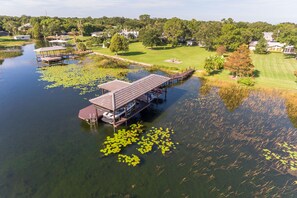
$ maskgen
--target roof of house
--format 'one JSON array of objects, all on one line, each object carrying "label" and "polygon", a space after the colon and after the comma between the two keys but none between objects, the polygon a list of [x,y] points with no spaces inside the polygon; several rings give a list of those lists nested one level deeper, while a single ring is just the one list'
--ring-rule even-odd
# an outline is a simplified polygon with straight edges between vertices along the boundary
[{"label": "roof of house", "polygon": [[54,46],[52,47],[48,47],[40,48],[33,51],[38,52],[42,52],[53,51],[62,50],[66,50],[66,48],[61,46]]},{"label": "roof of house", "polygon": [[98,97],[90,100],[90,102],[96,105],[113,111],[121,107],[138,98],[148,92],[160,86],[170,80],[170,78],[168,77],[163,76],[155,74],[150,75],[136,81],[125,87],[108,93]]},{"label": "roof of house", "polygon": [[110,91],[115,91],[119,89],[121,89],[130,85],[131,85],[131,83],[119,80],[117,80],[117,79],[106,83],[104,83],[100,85],[98,85],[98,89],[99,88]]},{"label": "roof of house", "polygon": [[48,42],[52,43],[67,43],[67,41],[63,40],[52,40]]}]

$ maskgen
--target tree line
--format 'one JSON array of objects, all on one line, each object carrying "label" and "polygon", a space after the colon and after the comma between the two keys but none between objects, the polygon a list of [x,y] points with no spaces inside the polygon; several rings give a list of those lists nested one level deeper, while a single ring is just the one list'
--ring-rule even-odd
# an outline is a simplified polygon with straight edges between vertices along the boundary
[{"label": "tree line", "polygon": [[[48,36],[66,34],[74,34],[86,36],[90,36],[92,32],[103,31],[106,36],[98,42],[103,42],[111,37],[122,29],[134,30],[139,31],[139,39],[147,47],[152,47],[169,44],[174,47],[188,40],[192,39],[202,45],[209,50],[214,50],[223,45],[227,51],[234,51],[243,44],[247,44],[254,40],[260,40],[263,36],[263,32],[274,32],[273,36],[276,41],[282,42],[297,47],[297,24],[291,23],[282,23],[274,25],[264,22],[236,22],[231,18],[218,21],[183,20],[175,17],[170,19],[162,18],[152,18],[148,14],[140,15],[138,19],[133,19],[121,17],[107,17],[95,18],[89,17],[85,18],[69,17],[46,17],[48,16],[33,17],[24,15],[20,17],[0,16],[0,30],[8,31],[11,35],[22,34],[30,34],[34,38],[44,38]],[[32,28],[22,27],[25,23],[30,23]]]}]

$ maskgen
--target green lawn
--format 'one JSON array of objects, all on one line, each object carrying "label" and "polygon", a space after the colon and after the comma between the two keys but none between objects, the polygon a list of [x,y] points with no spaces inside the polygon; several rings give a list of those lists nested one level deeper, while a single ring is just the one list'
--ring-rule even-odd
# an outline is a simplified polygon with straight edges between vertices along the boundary
[{"label": "green lawn", "polygon": [[[130,49],[128,53],[118,55],[124,58],[132,60],[141,62],[148,63],[160,66],[172,67],[176,67],[180,69],[184,69],[188,67],[194,67],[197,69],[203,69],[203,66],[205,58],[215,53],[213,52],[207,52],[204,48],[196,47],[185,47],[169,48],[165,49],[161,48],[155,49],[151,49],[145,48],[140,42],[130,44]],[[281,53],[273,53],[266,55],[262,55],[252,54],[253,62],[257,71],[258,71],[259,77],[256,77],[256,87],[264,87],[286,89],[297,89],[296,77],[294,75],[294,71],[297,70],[297,61],[293,58],[287,58]],[[207,77],[213,80],[217,79],[230,82],[236,82],[236,80],[231,79],[228,71],[223,71],[222,73]],[[99,47],[92,50],[110,55],[115,55],[108,49],[104,49]],[[165,60],[174,58],[179,60],[183,63],[177,64],[164,62]]]},{"label": "green lawn", "polygon": [[1,37],[0,38],[0,46],[5,46],[9,47],[16,46],[22,46],[26,44],[31,43],[30,41],[14,40],[13,37],[7,36],[3,36]]},{"label": "green lawn", "polygon": [[[181,47],[171,48],[169,47],[165,48],[161,47],[154,49],[145,48],[140,41],[136,43],[131,43],[129,46],[129,52],[123,54],[119,54],[121,57],[135,61],[147,63],[160,66],[171,67],[175,67],[180,69],[184,69],[190,67],[194,67],[197,69],[202,69],[204,62],[205,58],[215,53],[209,52],[202,48],[198,47]],[[99,47],[93,49],[93,51],[102,53],[110,55],[115,55],[108,49]],[[164,62],[169,59],[176,59],[181,61],[180,64]]]},{"label": "green lawn", "polygon": [[255,55],[257,54],[252,55],[253,61],[256,68],[259,72],[259,78],[257,78],[257,83],[259,86],[272,87],[276,87],[286,89],[296,89],[297,87],[296,78],[294,75],[294,71],[297,70],[297,60],[293,58],[286,58],[283,54],[279,53],[270,53],[272,54],[264,55]]}]

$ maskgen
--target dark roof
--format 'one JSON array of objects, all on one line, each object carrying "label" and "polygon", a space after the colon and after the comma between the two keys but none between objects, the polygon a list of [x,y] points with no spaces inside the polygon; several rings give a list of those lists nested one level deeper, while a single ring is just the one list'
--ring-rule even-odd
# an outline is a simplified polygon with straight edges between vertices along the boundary
[{"label": "dark roof", "polygon": [[98,97],[90,100],[90,102],[94,104],[95,105],[100,106],[106,109],[113,110],[120,108],[125,105],[141,96],[150,91],[160,86],[170,80],[170,78],[163,76],[155,74],[151,74],[151,75],[145,77],[130,84],[130,85],[120,89],[108,93]]},{"label": "dark roof", "polygon": [[131,83],[119,80],[116,80],[118,79],[112,81],[99,85],[98,84],[98,88],[99,88],[110,91],[116,91],[116,90],[124,88],[130,85],[131,85]]}]

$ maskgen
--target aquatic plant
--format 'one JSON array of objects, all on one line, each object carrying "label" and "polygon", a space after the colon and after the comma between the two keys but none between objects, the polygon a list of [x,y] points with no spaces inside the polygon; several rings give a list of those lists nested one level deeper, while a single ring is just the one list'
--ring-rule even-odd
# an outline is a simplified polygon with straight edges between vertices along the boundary
[{"label": "aquatic plant", "polygon": [[152,127],[152,129],[147,132],[145,136],[143,136],[137,144],[141,146],[137,149],[141,154],[145,154],[151,151],[155,145],[159,149],[160,149],[162,154],[165,155],[165,154],[173,149],[176,149],[175,143],[173,142],[171,138],[171,134],[174,134],[174,131],[167,128],[164,130],[162,127],[158,128]]},{"label": "aquatic plant", "polygon": [[140,134],[143,132],[143,125],[139,123],[135,124],[132,124],[128,130],[124,129],[121,129],[116,132],[113,137],[108,136],[104,142],[104,144],[103,142],[104,148],[99,151],[105,155],[103,156],[109,156],[107,155],[119,153],[122,149],[126,148],[127,146],[137,142],[139,139]]},{"label": "aquatic plant", "polygon": [[44,67],[39,69],[38,71],[41,75],[39,80],[44,81],[51,83],[45,87],[46,89],[60,87],[69,88],[71,87],[75,89],[80,90],[80,95],[97,90],[97,85],[116,78],[124,80],[126,79],[126,73],[134,71],[124,68],[100,68],[95,65],[89,64],[81,66],[82,65],[73,65],[75,64],[64,66]]},{"label": "aquatic plant", "polygon": [[139,163],[140,165],[140,158],[136,155],[132,154],[132,156],[125,155],[121,154],[119,154],[118,157],[118,162],[126,163],[128,166],[132,166],[134,167],[138,165]]},{"label": "aquatic plant", "polygon": [[283,166],[280,168],[284,170],[282,171],[286,171],[290,170],[293,171],[297,171],[297,147],[293,145],[286,143],[288,142],[285,142],[281,143],[277,143],[277,148],[276,152],[274,152],[268,149],[263,149],[265,159],[268,160],[274,161],[277,165],[278,166]]}]

